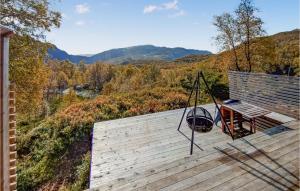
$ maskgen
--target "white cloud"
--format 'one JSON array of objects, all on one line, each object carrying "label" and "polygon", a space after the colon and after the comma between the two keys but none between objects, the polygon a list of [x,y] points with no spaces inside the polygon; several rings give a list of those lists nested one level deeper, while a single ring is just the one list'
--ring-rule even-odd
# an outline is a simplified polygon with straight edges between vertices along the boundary
[{"label": "white cloud", "polygon": [[88,5],[86,4],[79,4],[75,6],[75,11],[79,14],[84,14],[90,11],[90,9]]},{"label": "white cloud", "polygon": [[178,0],[174,0],[174,1],[163,4],[163,8],[167,10],[177,10],[178,8]]},{"label": "white cloud", "polygon": [[63,13],[61,15],[63,19],[68,19],[69,18],[67,14]]},{"label": "white cloud", "polygon": [[84,26],[85,24],[85,22],[81,20],[76,22],[75,21],[75,25],[80,26]]},{"label": "white cloud", "polygon": [[168,16],[172,18],[183,16],[187,14],[186,13],[184,10],[180,10],[175,13]]},{"label": "white cloud", "polygon": [[144,7],[143,13],[145,14],[149,14],[157,11],[170,10],[175,10],[179,11],[177,12],[182,14],[183,12],[183,10],[180,10],[178,6],[178,0],[175,0],[168,2],[158,5],[148,5]]},{"label": "white cloud", "polygon": [[146,13],[144,14],[151,13],[160,9],[160,7],[155,5],[148,5],[144,7],[144,11],[142,12]]}]

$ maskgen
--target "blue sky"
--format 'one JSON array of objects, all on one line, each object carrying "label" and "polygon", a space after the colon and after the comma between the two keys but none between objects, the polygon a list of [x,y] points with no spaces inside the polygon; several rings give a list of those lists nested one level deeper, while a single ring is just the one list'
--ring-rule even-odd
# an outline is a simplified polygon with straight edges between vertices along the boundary
[{"label": "blue sky", "polygon": [[[213,38],[216,34],[216,29],[212,24],[214,15],[219,15],[225,12],[232,12],[239,5],[239,0],[71,0],[54,1],[51,6],[62,13],[63,17],[62,26],[58,29],[54,29],[49,33],[47,33],[47,40],[71,54],[92,54],[101,52],[110,49],[137,45],[150,44],[160,46],[179,47],[208,50],[213,52],[217,52],[218,48],[214,42]],[[264,28],[268,34],[275,34],[275,33],[299,28],[299,0],[254,0],[255,5],[260,9],[259,15],[265,23]]]}]

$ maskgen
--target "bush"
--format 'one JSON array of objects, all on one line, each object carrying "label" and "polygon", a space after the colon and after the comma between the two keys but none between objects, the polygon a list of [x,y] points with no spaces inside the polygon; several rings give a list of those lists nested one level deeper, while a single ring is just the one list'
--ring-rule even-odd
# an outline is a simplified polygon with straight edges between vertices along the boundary
[{"label": "bush", "polygon": [[[145,90],[128,93],[122,93],[111,96],[100,96],[93,100],[73,104],[65,109],[60,111],[42,122],[36,127],[24,134],[18,136],[18,151],[20,159],[18,165],[18,190],[35,190],[48,181],[53,180],[58,172],[63,169],[61,165],[65,155],[69,152],[74,152],[70,149],[76,142],[80,142],[85,137],[90,137],[92,127],[94,122],[149,113],[179,108],[184,106],[187,97],[183,90],[167,88],[155,88],[151,90]],[[71,190],[79,190],[85,188],[88,179],[89,151],[87,147],[84,153],[86,153],[79,166],[74,159],[72,166],[76,167],[71,174],[76,174],[76,178],[73,182],[73,186],[70,186]]]}]

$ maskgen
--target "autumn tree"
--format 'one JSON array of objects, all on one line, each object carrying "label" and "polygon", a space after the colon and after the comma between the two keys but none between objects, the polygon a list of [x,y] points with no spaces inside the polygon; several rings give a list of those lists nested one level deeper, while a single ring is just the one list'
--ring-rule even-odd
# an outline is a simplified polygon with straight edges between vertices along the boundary
[{"label": "autumn tree", "polygon": [[299,45],[291,44],[277,49],[277,63],[279,67],[277,67],[277,69],[278,73],[283,74],[290,76],[297,75],[295,74],[299,73]]},{"label": "autumn tree", "polygon": [[[43,93],[46,86],[48,82],[49,72],[48,68],[45,66],[43,56],[45,50],[41,48],[39,44],[35,42],[29,42],[32,40],[25,37],[19,36],[11,39],[10,50],[11,51],[10,58],[10,80],[16,83],[16,92],[18,96],[16,98],[17,109],[18,113],[25,114],[25,117],[33,118],[39,111],[40,107],[43,103]],[[17,45],[19,40],[23,41],[29,41],[27,45],[21,48]],[[36,50],[41,50],[37,54]]]},{"label": "autumn tree", "polygon": [[44,62],[45,55],[47,54],[48,44],[39,42],[39,40],[43,39],[43,35],[45,31],[50,31],[52,27],[60,27],[61,16],[59,12],[51,10],[49,1],[45,0],[1,0],[0,11],[0,24],[13,29],[16,34],[11,40],[10,47],[10,80],[16,84],[17,98],[17,110],[19,113],[30,114],[37,113],[42,102],[43,96],[43,92],[47,85],[48,81],[47,79],[48,71]]},{"label": "autumn tree", "polygon": [[272,38],[264,37],[256,41],[252,46],[253,53],[252,54],[252,62],[256,64],[253,64],[253,70],[260,72],[272,73],[276,68],[278,63],[276,61],[277,57],[276,48],[276,43]]},{"label": "autumn tree", "polygon": [[221,50],[232,50],[233,58],[236,68],[239,72],[241,70],[239,64],[237,49],[237,48],[239,41],[238,42],[237,26],[236,21],[232,15],[228,13],[225,13],[219,16],[215,16],[213,24],[217,27],[218,33],[217,37],[216,35],[216,40],[218,44],[221,48]]},{"label": "autumn tree", "polygon": [[14,30],[17,34],[22,35],[39,38],[43,37],[43,31],[50,31],[52,27],[60,27],[61,15],[59,12],[51,10],[50,5],[48,0],[1,0],[0,13],[0,24],[7,26]]},{"label": "autumn tree", "polygon": [[61,94],[62,92],[62,91],[66,89],[68,85],[68,80],[69,82],[68,76],[62,71],[60,71],[57,76],[57,85],[60,92]]},{"label": "autumn tree", "polygon": [[158,77],[159,77],[160,73],[160,69],[157,65],[153,64],[152,63],[146,71],[145,74],[145,81],[148,83],[152,83],[156,82]]},{"label": "autumn tree", "polygon": [[71,79],[73,76],[75,72],[75,65],[68,60],[64,60],[66,61],[60,61],[58,65],[59,72],[60,71],[61,71],[65,73],[67,75],[68,79]]},{"label": "autumn tree", "polygon": [[237,47],[238,49],[242,48],[245,62],[246,60],[247,70],[245,71],[252,72],[252,61],[253,51],[252,46],[255,38],[263,35],[264,31],[262,27],[263,23],[261,19],[256,15],[258,10],[253,4],[252,0],[241,0],[241,1],[238,7],[235,11],[235,17],[228,13],[225,13],[220,16],[215,16],[214,24],[218,30],[218,34],[216,38],[217,41],[220,45],[222,49],[232,50],[235,64],[238,71],[242,70],[242,68],[239,64],[238,60]]},{"label": "autumn tree", "polygon": [[75,71],[72,80],[73,78],[73,85],[85,85],[87,82],[87,76],[88,78],[87,70],[87,66],[84,61],[80,61],[79,64],[76,65]]},{"label": "autumn tree", "polygon": [[235,12],[237,17],[236,19],[237,29],[239,40],[243,47],[243,49],[246,60],[248,67],[248,72],[251,72],[252,68],[252,52],[253,52],[252,48],[253,40],[257,37],[262,36],[264,33],[263,27],[262,29],[263,22],[256,14],[258,10],[254,5],[252,1],[253,0],[242,0]]},{"label": "autumn tree", "polygon": [[77,85],[83,85],[85,81],[84,77],[84,73],[82,72],[77,68],[76,68],[72,77],[70,80],[70,84],[74,87]]},{"label": "autumn tree", "polygon": [[78,65],[79,72],[80,71],[83,73],[85,73],[87,69],[86,65],[84,61],[80,61]]},{"label": "autumn tree", "polygon": [[104,83],[109,81],[112,77],[113,75],[112,71],[112,67],[110,65],[98,62],[97,63],[90,65],[87,72],[89,77],[89,82],[92,88],[93,88],[98,91],[102,90]]},{"label": "autumn tree", "polygon": [[57,76],[55,72],[50,69],[49,73],[48,82],[46,88],[46,92],[45,90],[46,96],[45,94],[46,102],[47,100],[48,102],[52,95],[55,95],[57,86]]}]

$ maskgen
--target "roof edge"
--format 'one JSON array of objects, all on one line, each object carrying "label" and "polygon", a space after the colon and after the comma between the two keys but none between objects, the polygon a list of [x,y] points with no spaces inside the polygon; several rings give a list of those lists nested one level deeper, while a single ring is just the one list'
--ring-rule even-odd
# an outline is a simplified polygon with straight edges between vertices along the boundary
[{"label": "roof edge", "polygon": [[13,30],[5,26],[1,25],[0,26],[0,35],[5,37],[12,36],[10,35],[14,34]]}]

